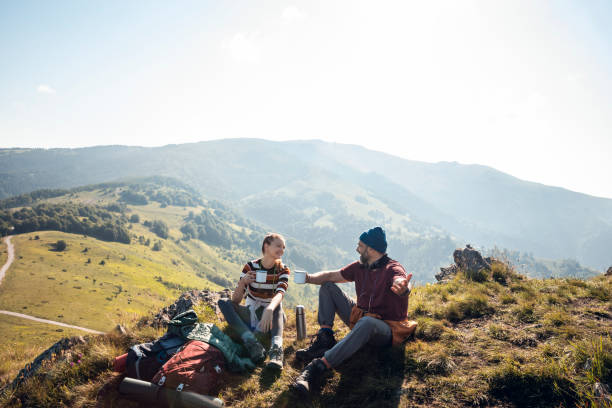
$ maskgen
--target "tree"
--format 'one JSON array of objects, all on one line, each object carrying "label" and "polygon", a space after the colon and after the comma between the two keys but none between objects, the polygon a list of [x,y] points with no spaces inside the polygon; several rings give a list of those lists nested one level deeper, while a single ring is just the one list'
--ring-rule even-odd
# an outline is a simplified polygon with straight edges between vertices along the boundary
[{"label": "tree", "polygon": [[168,226],[164,221],[156,220],[152,222],[151,231],[161,238],[167,239],[168,235],[168,230],[169,230]]},{"label": "tree", "polygon": [[140,218],[138,214],[132,214],[129,220],[131,224],[132,223],[138,223],[140,222]]},{"label": "tree", "polygon": [[67,243],[63,240],[58,240],[54,245],[56,251],[64,251],[67,247]]}]

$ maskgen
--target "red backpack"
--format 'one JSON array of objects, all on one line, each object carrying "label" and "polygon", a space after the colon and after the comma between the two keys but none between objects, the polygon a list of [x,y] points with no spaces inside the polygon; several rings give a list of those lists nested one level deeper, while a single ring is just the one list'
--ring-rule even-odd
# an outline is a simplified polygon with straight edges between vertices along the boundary
[{"label": "red backpack", "polygon": [[219,349],[204,342],[192,340],[184,344],[171,359],[167,361],[152,379],[152,383],[181,391],[189,391],[207,395],[212,395],[216,393],[221,382],[221,374],[224,369],[225,363],[224,355]]}]

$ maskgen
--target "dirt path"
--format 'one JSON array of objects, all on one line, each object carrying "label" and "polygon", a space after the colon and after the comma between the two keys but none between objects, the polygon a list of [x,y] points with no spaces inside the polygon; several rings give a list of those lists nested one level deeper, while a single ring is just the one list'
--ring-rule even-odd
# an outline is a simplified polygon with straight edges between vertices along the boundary
[{"label": "dirt path", "polygon": [[[55,325],[70,328],[81,330],[89,333],[98,334],[103,334],[105,333],[94,330],[77,326],[67,324],[59,322],[35,317],[19,313],[12,312],[3,310],[0,310],[0,314],[8,315],[27,319],[43,323]],[[11,265],[14,260],[14,247],[11,241],[11,236],[5,237],[5,243],[7,244],[8,256],[7,260],[0,270],[0,285],[7,271]]]},{"label": "dirt path", "polygon": [[67,324],[55,321],[44,319],[38,318],[31,316],[19,313],[12,312],[8,311],[0,310],[0,314],[2,314],[32,320],[37,322],[55,325],[63,327],[81,330],[89,333],[96,334],[105,334],[102,332],[77,326]]},{"label": "dirt path", "polygon": [[4,240],[7,246],[8,256],[6,263],[4,264],[0,270],[0,284],[1,284],[6,272],[9,268],[14,260],[14,247],[12,243],[11,242],[11,236],[7,236]]}]

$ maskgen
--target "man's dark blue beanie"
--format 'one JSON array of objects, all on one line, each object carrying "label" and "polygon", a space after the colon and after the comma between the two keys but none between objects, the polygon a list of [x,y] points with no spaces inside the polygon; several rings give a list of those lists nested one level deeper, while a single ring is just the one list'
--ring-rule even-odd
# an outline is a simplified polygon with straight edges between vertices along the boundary
[{"label": "man's dark blue beanie", "polygon": [[359,238],[363,243],[377,251],[384,254],[386,252],[387,246],[386,235],[384,231],[381,227],[375,227],[366,232],[363,232]]}]

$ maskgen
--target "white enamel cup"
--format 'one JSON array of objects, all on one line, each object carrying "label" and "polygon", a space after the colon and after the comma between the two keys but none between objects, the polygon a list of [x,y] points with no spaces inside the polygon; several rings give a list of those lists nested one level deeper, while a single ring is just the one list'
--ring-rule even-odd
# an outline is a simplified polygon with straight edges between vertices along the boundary
[{"label": "white enamel cup", "polygon": [[298,284],[305,284],[306,282],[306,271],[302,270],[294,270],[293,275],[294,273],[294,282]]}]

